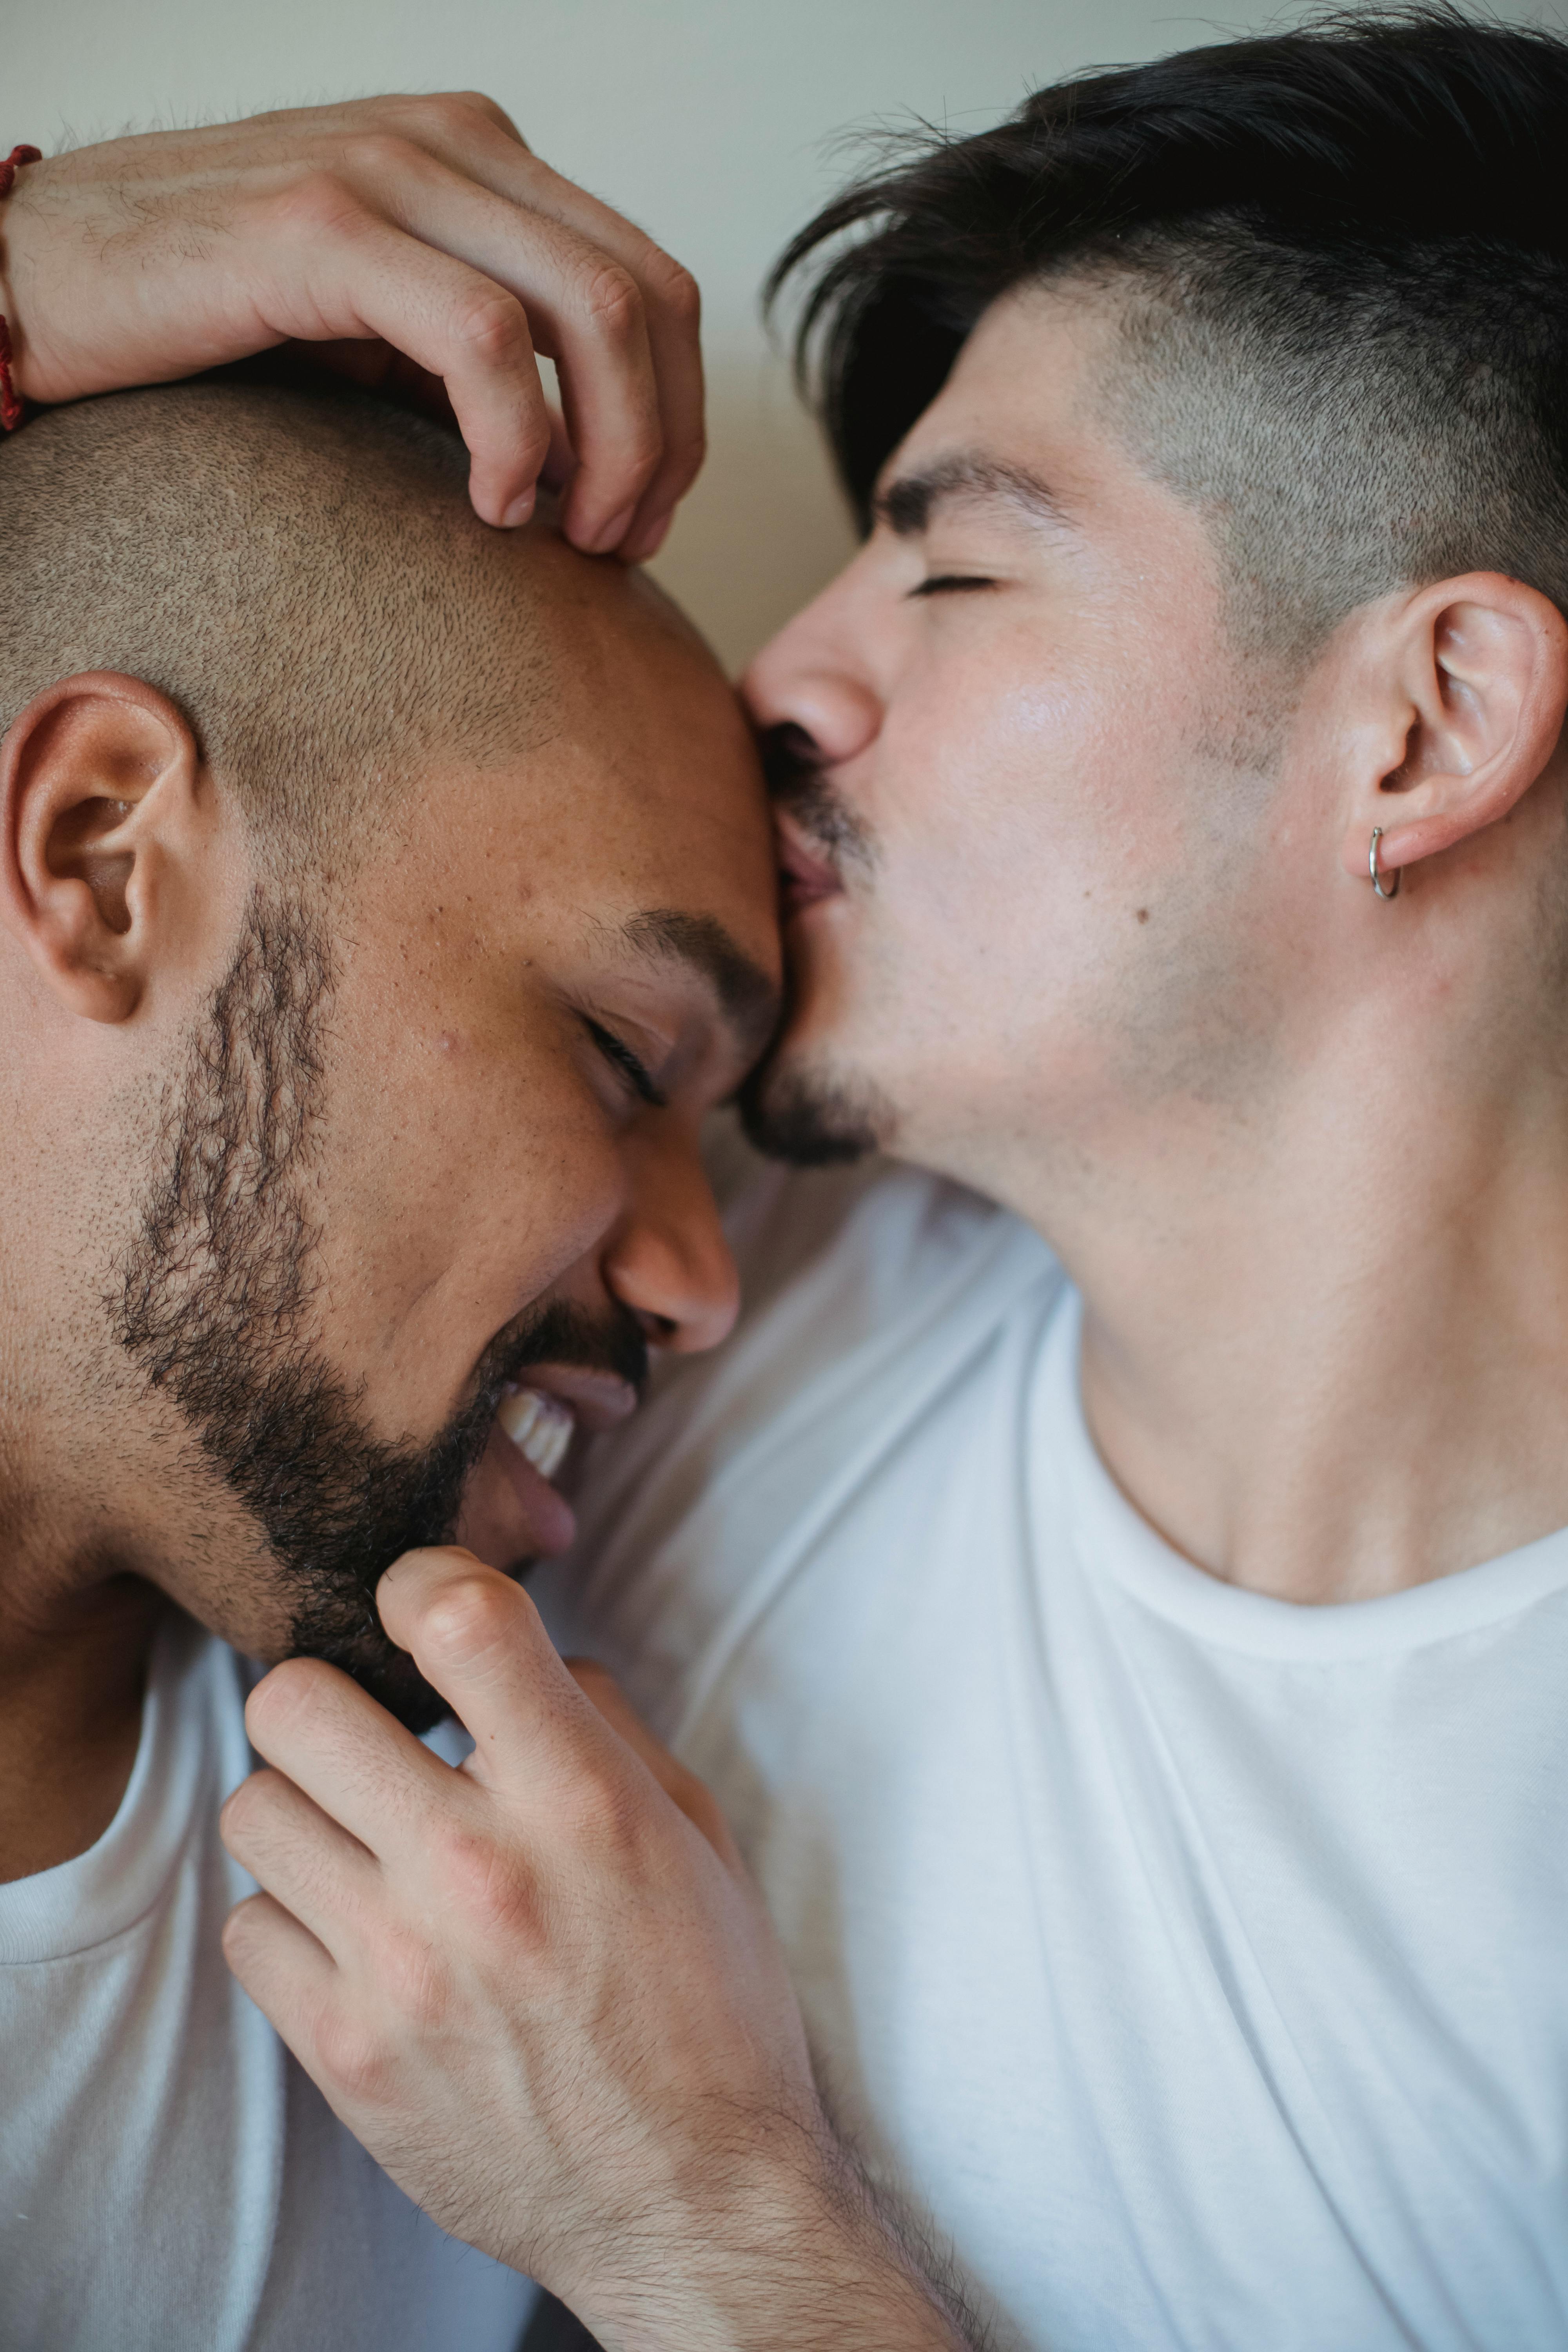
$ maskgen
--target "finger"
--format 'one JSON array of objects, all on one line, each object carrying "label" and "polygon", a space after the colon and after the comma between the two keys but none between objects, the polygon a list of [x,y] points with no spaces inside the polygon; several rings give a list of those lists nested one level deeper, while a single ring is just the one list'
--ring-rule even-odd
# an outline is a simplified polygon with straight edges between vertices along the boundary
[{"label": "finger", "polygon": [[223,1928],[222,1944],[225,1960],[241,1986],[305,2063],[301,2042],[313,2039],[318,2021],[326,2013],[336,1986],[337,1972],[330,1955],[299,1922],[268,1895],[262,1894],[246,1899],[231,1912]]},{"label": "finger", "polygon": [[340,2116],[354,2099],[373,2096],[385,2079],[384,2050],[356,2003],[345,2000],[346,1980],[322,1946],[274,1898],[264,1893],[237,1905],[224,1926],[222,1944],[226,1962],[239,1983]]},{"label": "finger", "polygon": [[646,1766],[668,1795],[731,1867],[740,1867],[739,1853],[720,1807],[703,1782],[682,1764],[653,1736],[606,1668],[595,1661],[581,1658],[565,1659],[566,1670],[604,1718]]},{"label": "finger", "polygon": [[526,314],[516,295],[469,264],[385,221],[328,173],[292,194],[279,219],[274,281],[257,295],[258,306],[277,339],[332,342],[342,338],[377,338],[444,383],[471,458],[470,493],[477,511],[488,521],[517,523],[531,511],[535,484],[550,448],[550,423]]},{"label": "finger", "polygon": [[383,341],[345,340],[280,345],[276,364],[289,381],[297,377],[304,384],[322,375],[342,377],[368,391],[387,393],[453,426],[456,419],[442,379],[421,368]]},{"label": "finger", "polygon": [[553,1648],[531,1601],[517,1584],[454,1547],[410,1551],[385,1572],[377,1590],[377,1605],[388,1637],[411,1654],[424,1677],[447,1700],[476,1743],[468,1772],[483,1782],[535,1785],[559,1769],[564,1746],[574,1748],[594,1718]]},{"label": "finger", "polygon": [[376,1866],[367,1850],[283,1774],[269,1770],[256,1772],[231,1795],[219,1816],[219,1834],[231,1855],[337,1959],[343,1958],[340,1937],[380,1881]]},{"label": "finger", "polygon": [[246,1724],[252,1744],[265,1759],[373,1855],[387,1858],[402,1852],[444,1806],[448,1810],[460,1776],[436,1756],[345,1675],[319,1660],[295,1659],[276,1667],[256,1686],[246,1706]]},{"label": "finger", "polygon": [[[696,280],[637,226],[531,154],[519,155],[481,137],[473,142],[464,159],[476,170],[495,169],[503,193],[514,194],[536,212],[557,220],[628,271],[640,291],[655,383],[661,439],[660,457],[618,549],[626,561],[639,561],[654,551],[666,531],[675,506],[694,480],[705,456],[704,383],[700,350],[700,299]],[[566,523],[571,536],[578,538],[574,509],[569,506]]]},{"label": "finger", "polygon": [[[493,193],[465,171],[453,170],[410,142],[383,140],[350,152],[346,167],[360,195],[408,234],[477,268],[523,305],[534,346],[555,359],[572,444],[579,462],[563,522],[569,536],[587,551],[604,553],[619,544],[665,454],[663,431],[646,303],[637,275],[601,247],[538,208]],[[508,142],[506,150],[526,166],[532,162]]]},{"label": "finger", "polygon": [[[629,274],[640,293],[653,377],[661,444],[659,460],[644,489],[621,551],[630,560],[642,560],[662,536],[674,508],[699,471],[705,449],[703,376],[700,343],[700,299],[693,277],[635,225],[531,154],[500,110],[470,93],[449,98],[390,102],[389,121],[461,177],[477,183],[533,218],[551,221]],[[602,520],[601,485],[591,480],[579,493],[584,510],[570,503],[566,519],[569,535],[584,546]],[[415,234],[427,233],[416,214],[403,220]]]},{"label": "finger", "polygon": [[[247,133],[275,132],[296,152],[300,134],[325,131],[338,139],[384,131],[420,137],[432,145],[447,137],[461,141],[479,127],[501,133],[521,147],[527,145],[516,125],[496,100],[480,91],[473,89],[434,93],[390,94],[318,106],[278,110],[250,118],[238,127]],[[234,135],[235,124],[217,126],[213,136]],[[196,141],[205,134],[198,130],[184,135]]]}]

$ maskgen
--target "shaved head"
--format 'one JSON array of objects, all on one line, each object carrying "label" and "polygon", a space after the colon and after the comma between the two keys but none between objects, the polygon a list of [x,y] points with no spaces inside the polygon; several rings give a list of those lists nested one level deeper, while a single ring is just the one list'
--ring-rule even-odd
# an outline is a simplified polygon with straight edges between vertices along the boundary
[{"label": "shaved head", "polygon": [[697,1154],[703,1115],[735,1088],[775,1017],[779,963],[770,825],[753,750],[734,695],[692,628],[636,570],[573,551],[546,520],[502,532],[475,520],[457,440],[372,400],[223,383],[156,389],[47,413],[0,451],[1,990],[8,1023],[0,1107],[18,1147],[5,1157],[0,1379],[32,1408],[27,1461],[0,1477],[10,1560],[25,1524],[41,1577],[143,1576],[232,1642],[269,1659],[300,1648],[338,1661],[413,1722],[438,1705],[379,1625],[376,1583],[399,1552],[464,1532],[498,1566],[562,1544],[566,1505],[496,1420],[508,1384],[552,1381],[602,1416],[631,1401],[653,1336],[671,1346],[718,1338],[732,1311],[734,1278]]},{"label": "shaved head", "polygon": [[467,502],[465,453],[454,435],[368,398],[205,383],[114,395],[45,413],[0,450],[0,731],[36,694],[64,675],[98,669],[130,673],[157,687],[184,711],[213,775],[239,798],[263,865],[304,847],[333,871],[354,864],[367,807],[437,757],[456,752],[473,761],[549,736],[553,663],[539,621],[540,593],[516,540],[479,523]]}]

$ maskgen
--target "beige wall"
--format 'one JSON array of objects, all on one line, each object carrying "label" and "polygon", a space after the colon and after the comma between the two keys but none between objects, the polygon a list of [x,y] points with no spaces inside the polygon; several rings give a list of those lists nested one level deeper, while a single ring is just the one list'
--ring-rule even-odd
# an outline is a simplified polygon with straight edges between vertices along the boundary
[{"label": "beige wall", "polygon": [[[921,118],[958,129],[979,128],[1013,106],[1031,84],[1091,62],[1132,58],[1216,37],[1216,28],[1294,18],[1303,8],[1223,0],[1199,16],[1146,0],[0,0],[0,152],[19,138],[41,144],[380,89],[479,86],[497,97],[548,160],[634,215],[697,272],[705,294],[713,455],[657,567],[733,666],[827,574],[849,541],[820,450],[756,318],[756,289],[773,254],[848,168],[840,136],[854,128]],[[1521,0],[1498,13],[1562,23],[1568,0]]]}]

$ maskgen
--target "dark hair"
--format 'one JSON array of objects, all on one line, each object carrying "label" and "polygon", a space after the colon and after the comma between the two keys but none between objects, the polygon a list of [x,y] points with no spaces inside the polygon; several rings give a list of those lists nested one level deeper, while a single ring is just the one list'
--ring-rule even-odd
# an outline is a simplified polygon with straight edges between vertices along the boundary
[{"label": "dark hair", "polygon": [[768,292],[813,264],[796,349],[862,522],[880,465],[941,387],[965,337],[991,301],[1024,282],[1084,272],[1131,290],[1130,332],[1112,389],[1117,414],[1155,468],[1227,521],[1233,577],[1251,579],[1263,635],[1308,640],[1381,588],[1477,567],[1504,569],[1568,605],[1568,42],[1551,33],[1473,20],[1447,5],[1336,15],[1299,31],[1193,49],[1136,68],[1100,70],[1036,92],[1006,123],[967,139],[922,135],[827,205],[789,246]]}]

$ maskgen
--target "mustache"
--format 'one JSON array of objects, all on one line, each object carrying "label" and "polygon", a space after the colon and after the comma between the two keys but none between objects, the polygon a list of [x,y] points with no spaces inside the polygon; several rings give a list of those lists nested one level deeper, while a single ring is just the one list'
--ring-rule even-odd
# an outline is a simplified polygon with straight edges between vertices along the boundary
[{"label": "mustache", "polygon": [[874,838],[827,774],[820,751],[809,732],[793,721],[765,730],[758,742],[766,788],[773,805],[783,810],[837,875],[850,862],[869,869],[876,858]]},{"label": "mustache", "polygon": [[470,1410],[493,1415],[505,1387],[517,1382],[531,1366],[548,1363],[606,1372],[626,1382],[640,1398],[649,1377],[649,1355],[647,1339],[634,1314],[618,1301],[612,1301],[607,1312],[598,1317],[572,1303],[556,1300],[542,1307],[530,1307],[495,1335],[478,1361],[470,1388]]}]

